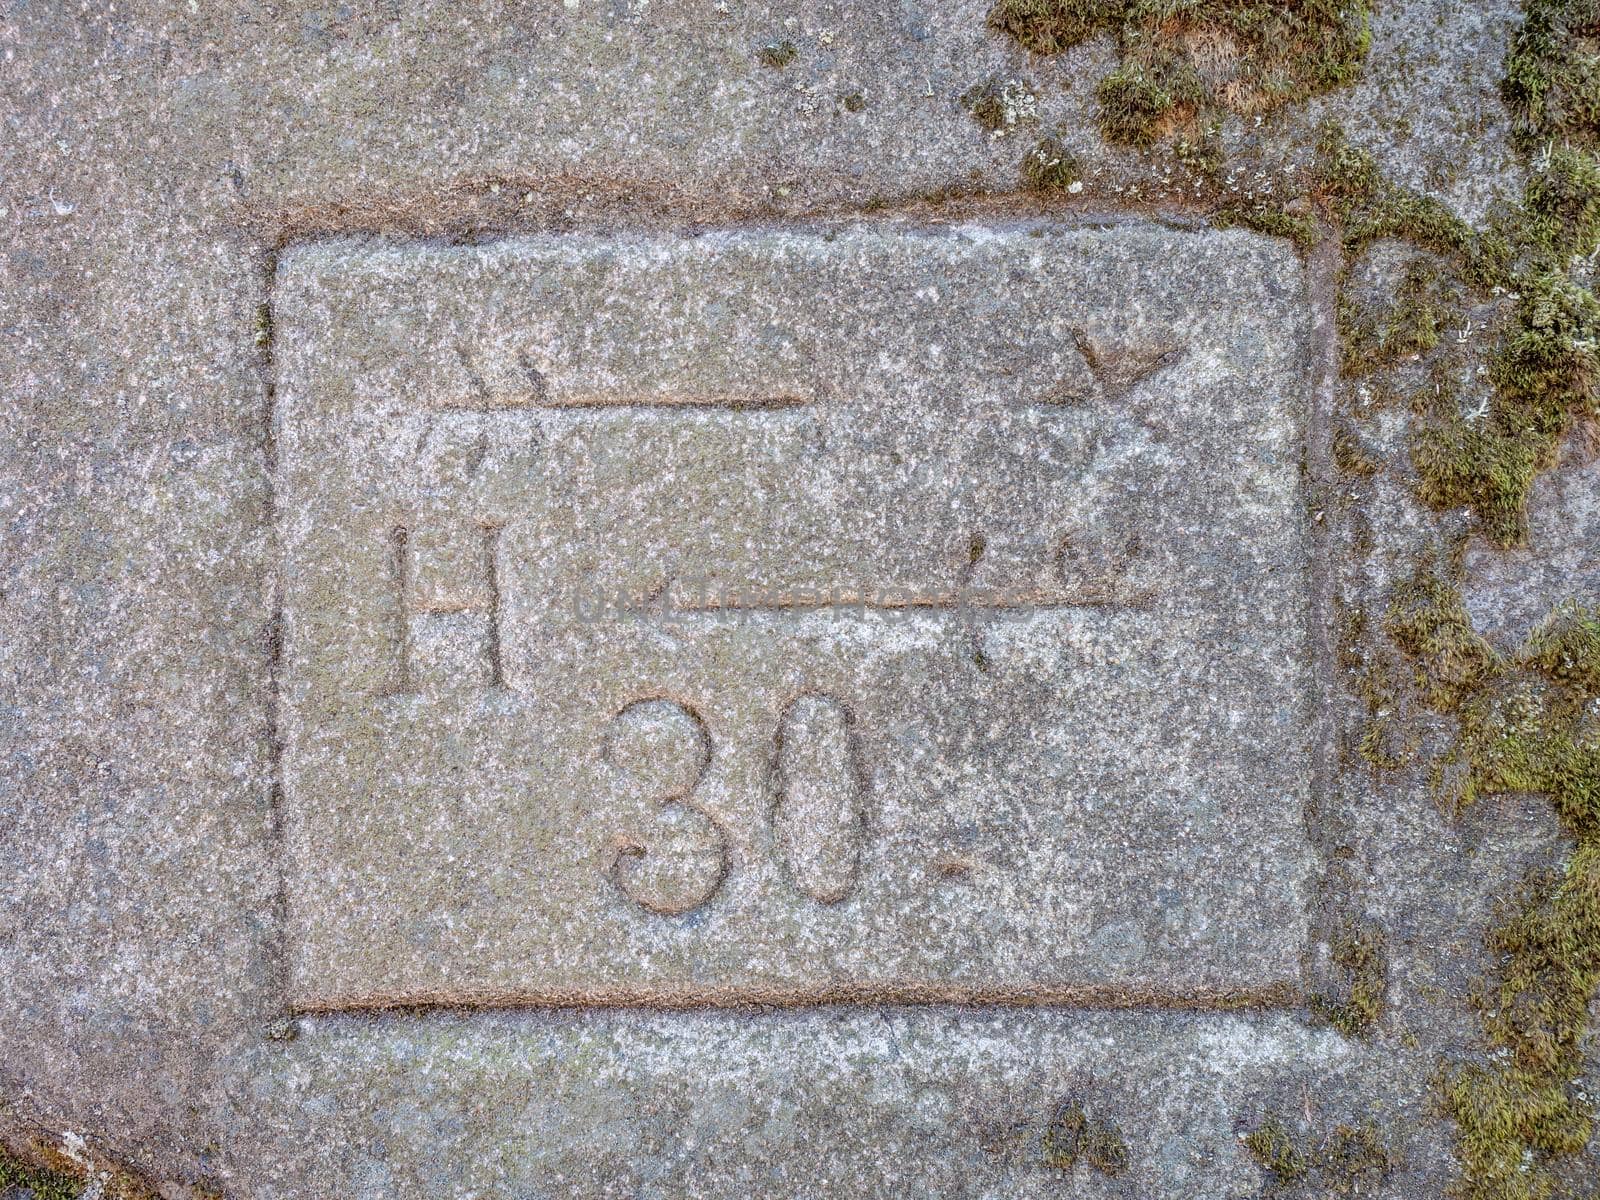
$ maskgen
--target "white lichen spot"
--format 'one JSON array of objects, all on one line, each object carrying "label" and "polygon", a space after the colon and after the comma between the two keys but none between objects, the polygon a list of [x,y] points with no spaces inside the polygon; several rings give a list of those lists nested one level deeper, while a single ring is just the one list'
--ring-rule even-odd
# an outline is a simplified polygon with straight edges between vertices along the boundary
[{"label": "white lichen spot", "polygon": [[86,1186],[79,1196],[81,1200],[102,1200],[110,1178],[109,1173],[96,1170],[83,1135],[74,1130],[66,1130],[62,1136],[62,1153],[86,1179]]},{"label": "white lichen spot", "polygon": [[991,132],[991,139],[1003,138],[1016,129],[1019,125],[1037,123],[1037,96],[1021,80],[1013,79],[1002,84],[999,95],[1001,124]]}]

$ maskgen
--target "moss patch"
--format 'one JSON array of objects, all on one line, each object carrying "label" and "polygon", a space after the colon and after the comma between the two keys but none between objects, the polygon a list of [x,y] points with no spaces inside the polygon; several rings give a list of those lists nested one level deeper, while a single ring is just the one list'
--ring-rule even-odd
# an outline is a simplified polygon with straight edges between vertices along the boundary
[{"label": "moss patch", "polygon": [[1563,869],[1535,874],[1502,909],[1486,940],[1497,964],[1495,976],[1476,998],[1487,1040],[1497,1054],[1487,1062],[1460,1065],[1446,1072],[1441,1084],[1442,1106],[1455,1123],[1464,1175],[1456,1194],[1467,1200],[1539,1200],[1561,1194],[1557,1158],[1581,1152],[1593,1131],[1593,1104],[1578,1091],[1590,1005],[1600,993],[1600,610],[1568,602],[1552,613],[1512,657],[1497,657],[1472,629],[1459,598],[1447,584],[1426,569],[1402,588],[1390,613],[1389,632],[1418,666],[1418,687],[1433,707],[1456,715],[1459,734],[1434,765],[1434,783],[1443,804],[1460,809],[1494,793],[1546,794],[1576,848]]},{"label": "moss patch", "polygon": [[1502,256],[1497,238],[1482,236],[1438,202],[1396,185],[1384,177],[1370,153],[1351,144],[1339,129],[1325,128],[1318,144],[1311,180],[1312,195],[1333,218],[1340,230],[1347,259],[1352,258],[1371,242],[1384,238],[1400,238],[1451,257],[1465,268],[1472,282],[1487,286],[1499,280]]},{"label": "moss patch", "polygon": [[1295,201],[1287,204],[1255,201],[1244,203],[1229,203],[1213,214],[1213,223],[1222,228],[1240,227],[1271,236],[1286,238],[1303,252],[1310,250],[1317,237],[1317,224],[1307,209],[1295,207]]},{"label": "moss patch", "polygon": [[1078,1100],[1067,1100],[1058,1105],[1044,1131],[1041,1144],[1044,1165],[1058,1170],[1069,1171],[1080,1162],[1107,1176],[1119,1176],[1128,1166],[1128,1150],[1120,1132],[1113,1124],[1094,1118]]},{"label": "moss patch", "polygon": [[1474,629],[1465,606],[1454,586],[1441,577],[1431,564],[1424,564],[1403,584],[1395,589],[1384,622],[1387,633],[1416,666],[1415,682],[1427,705],[1441,712],[1453,711],[1499,668],[1495,652]]},{"label": "moss patch", "polygon": [[[150,1184],[129,1172],[119,1169],[94,1169],[95,1185],[91,1188],[87,1161],[81,1154],[75,1158],[48,1144],[36,1141],[28,1147],[29,1159],[0,1147],[0,1194],[15,1187],[31,1194],[33,1200],[75,1200],[79,1197],[94,1194],[105,1200],[156,1200],[157,1193]],[[196,1190],[196,1195],[220,1200],[221,1192],[206,1186]]]},{"label": "moss patch", "polygon": [[76,1200],[86,1186],[82,1180],[67,1172],[32,1166],[0,1148],[0,1193],[9,1188],[19,1188],[32,1193],[34,1200]]},{"label": "moss patch", "polygon": [[980,126],[994,136],[1001,136],[1023,125],[1035,124],[1037,120],[1036,112],[1037,96],[1020,80],[1001,80],[995,77],[990,77],[974,85],[962,94],[958,100]]},{"label": "moss patch", "polygon": [[1369,45],[1370,0],[1183,0],[998,0],[989,11],[988,23],[1034,53],[1054,55],[1099,35],[1110,35],[1116,44],[1121,64],[1098,86],[1101,129],[1108,141],[1146,147],[1168,134],[1199,129],[1223,113],[1260,114],[1352,81]]},{"label": "moss patch", "polygon": [[1573,271],[1574,261],[1600,247],[1600,171],[1590,153],[1552,143],[1538,158],[1519,207],[1502,213],[1487,229],[1474,230],[1438,204],[1385,181],[1368,155],[1331,130],[1321,140],[1314,183],[1317,197],[1339,226],[1348,258],[1379,238],[1400,238],[1436,253],[1449,268],[1414,264],[1387,313],[1368,314],[1344,298],[1339,308],[1347,374],[1367,374],[1436,350],[1444,327],[1458,319],[1467,291],[1504,293],[1513,298],[1484,366],[1490,390],[1487,403],[1463,411],[1446,362],[1437,362],[1433,388],[1419,411],[1411,452],[1420,498],[1435,509],[1468,509],[1494,544],[1511,547],[1525,540],[1526,503],[1536,477],[1555,463],[1562,441],[1578,419],[1600,415],[1600,304]]},{"label": "moss patch", "polygon": [[1387,957],[1385,940],[1380,930],[1368,924],[1349,922],[1331,938],[1330,951],[1333,962],[1342,978],[1336,989],[1310,997],[1311,1009],[1347,1037],[1367,1036],[1382,1013],[1387,986]]},{"label": "moss patch", "polygon": [[1595,339],[1600,335],[1600,308],[1589,291],[1555,271],[1540,271],[1519,280],[1515,313],[1487,366],[1494,396],[1486,409],[1465,414],[1443,406],[1427,416],[1414,441],[1412,458],[1421,481],[1419,495],[1435,508],[1469,508],[1477,515],[1488,538],[1500,545],[1515,545],[1525,539],[1526,504],[1535,478],[1555,463],[1561,443],[1577,417],[1596,414],[1596,385],[1600,378]]},{"label": "moss patch", "polygon": [[1502,94],[1513,117],[1515,136],[1529,149],[1556,129],[1573,144],[1594,147],[1600,130],[1600,62],[1595,57],[1591,41],[1600,31],[1600,3],[1595,0],[1524,0],[1524,21],[1515,33],[1508,52]]},{"label": "moss patch", "polygon": [[1462,287],[1434,258],[1416,257],[1409,262],[1390,302],[1376,311],[1356,305],[1345,296],[1339,297],[1338,314],[1342,346],[1342,369],[1347,376],[1360,376],[1437,348],[1446,329],[1460,322],[1463,304]]},{"label": "moss patch", "polygon": [[1082,176],[1081,166],[1078,159],[1059,137],[1052,135],[1042,139],[1023,158],[1021,173],[1024,186],[1031,190],[1044,193],[1069,193],[1079,189]]},{"label": "moss patch", "polygon": [[1363,1195],[1384,1182],[1400,1164],[1398,1157],[1387,1147],[1374,1124],[1336,1125],[1315,1145],[1296,1135],[1281,1115],[1268,1115],[1259,1126],[1241,1138],[1245,1150],[1269,1175],[1267,1194],[1284,1194],[1311,1185],[1313,1195],[1332,1197]]},{"label": "moss patch", "polygon": [[1243,1143],[1250,1156],[1281,1183],[1294,1184],[1302,1181],[1310,1174],[1306,1157],[1283,1122],[1278,1117],[1269,1117],[1260,1127],[1244,1136]]}]

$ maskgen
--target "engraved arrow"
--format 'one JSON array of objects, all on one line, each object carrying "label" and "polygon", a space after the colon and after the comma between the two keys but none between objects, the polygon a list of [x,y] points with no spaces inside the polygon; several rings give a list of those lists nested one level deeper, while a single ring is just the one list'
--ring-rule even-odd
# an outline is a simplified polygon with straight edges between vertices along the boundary
[{"label": "engraved arrow", "polygon": [[[1075,327],[1070,330],[1074,344],[1093,377],[1099,394],[1110,400],[1120,400],[1148,380],[1181,362],[1188,354],[1188,348],[1169,344],[1148,348],[1125,347],[1110,349],[1096,343],[1084,329]],[[1088,398],[1082,390],[1071,385],[1064,385],[1043,398],[1042,403],[1055,404],[1078,402]]]}]

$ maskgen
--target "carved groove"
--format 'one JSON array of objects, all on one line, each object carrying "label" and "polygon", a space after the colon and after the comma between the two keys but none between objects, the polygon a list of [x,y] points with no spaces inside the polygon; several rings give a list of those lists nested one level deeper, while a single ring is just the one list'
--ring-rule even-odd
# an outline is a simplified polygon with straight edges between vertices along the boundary
[{"label": "carved groove", "polygon": [[482,547],[482,567],[488,588],[488,609],[487,654],[491,687],[502,688],[505,682],[502,642],[502,600],[498,553],[498,543],[502,524],[486,523],[481,527]]},{"label": "carved groove", "polygon": [[787,707],[780,722],[777,743],[778,791],[773,814],[774,834],[781,860],[795,889],[820,904],[835,904],[845,899],[854,888],[859,872],[864,834],[863,791],[855,753],[849,715],[843,705],[825,695],[800,696]]},{"label": "carved groove", "polygon": [[410,581],[410,566],[408,546],[409,532],[405,526],[394,526],[390,534],[390,558],[391,578],[394,600],[392,640],[395,665],[390,684],[385,690],[388,694],[407,694],[414,690],[411,670],[410,623],[408,604]]},{"label": "carved groove", "polygon": [[[1101,346],[1082,329],[1074,328],[1071,332],[1074,344],[1089,370],[1101,397],[1119,401],[1148,380],[1181,362],[1190,353],[1186,347],[1169,344],[1153,348],[1110,348]],[[1043,397],[1037,402],[1048,407],[1076,403],[1090,399],[1079,387],[1068,386]]]},{"label": "carved groove", "polygon": [[681,916],[708,902],[718,891],[730,868],[730,838],[719,820],[691,798],[711,767],[712,743],[703,719],[688,707],[667,699],[649,699],[632,702],[615,716],[602,748],[604,761],[642,787],[660,789],[654,800],[658,815],[658,841],[665,841],[671,830],[665,826],[677,810],[700,828],[700,847],[690,847],[691,862],[667,862],[663,851],[643,839],[623,835],[617,838],[607,871],[619,892],[648,912],[663,916]]},{"label": "carved groove", "polygon": [[487,619],[485,668],[490,688],[505,687],[502,627],[502,589],[497,547],[503,523],[485,522],[479,525],[479,570],[485,583],[487,598],[484,602],[430,601],[418,602],[411,596],[414,571],[411,531],[404,525],[393,526],[390,533],[390,570],[393,598],[391,641],[396,662],[389,684],[382,689],[385,695],[413,694],[418,690],[412,650],[414,617],[480,613]]},{"label": "carved groove", "polygon": [[1116,1011],[1139,1010],[1238,1012],[1304,1009],[1308,999],[1298,983],[1286,982],[1246,988],[1129,986],[1113,984],[972,985],[892,981],[860,984],[717,986],[612,986],[534,989],[454,988],[365,993],[303,992],[292,1008],[302,1014],[353,1012],[419,1012],[439,1008],[474,1009],[577,1009],[630,1008],[672,1011],[794,1008],[828,1006],[881,1006],[1028,1007]]}]

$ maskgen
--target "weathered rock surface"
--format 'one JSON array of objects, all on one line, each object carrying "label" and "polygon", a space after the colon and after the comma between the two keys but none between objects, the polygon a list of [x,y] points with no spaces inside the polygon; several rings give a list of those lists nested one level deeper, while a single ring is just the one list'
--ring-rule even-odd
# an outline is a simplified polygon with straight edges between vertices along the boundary
[{"label": "weathered rock surface", "polygon": [[[273,305],[284,617],[281,709],[292,1005],[321,1008],[458,1000],[801,1001],[839,996],[988,998],[1151,996],[1201,1004],[1236,991],[1296,989],[1314,861],[1307,842],[1306,543],[1297,486],[1307,388],[1304,283],[1292,253],[1252,235],[964,226],[942,231],[759,232],[645,240],[564,236],[449,248],[319,244],[280,255]],[[1195,314],[1188,287],[1204,275],[1214,304]]]},{"label": "weathered rock surface", "polygon": [[[984,29],[984,5],[566,1],[558,5],[15,5],[0,18],[0,744],[0,1138],[73,1134],[183,1196],[205,1186],[235,1197],[1250,1196],[1278,1186],[1239,1140],[1267,1114],[1381,1131],[1393,1157],[1362,1195],[1441,1195],[1457,1169],[1433,1092],[1441,1062],[1480,1048],[1469,997],[1493,900],[1560,845],[1542,802],[1499,797],[1453,822],[1435,808],[1421,770],[1382,776],[1346,749],[1365,717],[1332,646],[1334,591],[1380,607],[1436,519],[1407,498],[1401,413],[1362,430],[1396,470],[1356,483],[1335,473],[1328,426],[1338,404],[1330,262],[1263,235],[1206,228],[1173,155],[1108,148],[1096,133],[1094,85],[1117,60],[1105,38],[1045,60]],[[1383,7],[1357,83],[1270,117],[1225,122],[1221,144],[1251,153],[1250,193],[1270,195],[1332,120],[1388,172],[1477,220],[1521,185],[1495,89],[1516,5],[1410,0]],[[1579,442],[1536,490],[1527,551],[1468,545],[1463,593],[1479,627],[1510,647],[1556,599],[1594,590],[1595,466]],[[1384,930],[1384,1011],[1367,1039],[1331,1029],[1311,1001],[1346,985],[1332,946],[1353,921]],[[1126,1166],[1049,1165],[1050,1120],[1069,1101],[1119,1132]],[[1054,128],[1083,160],[1083,190],[1047,199],[1015,189],[1023,151]],[[958,100],[987,77],[1021,81],[1034,100],[1021,126],[991,135]]]}]

